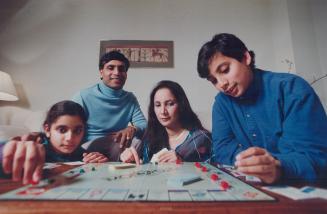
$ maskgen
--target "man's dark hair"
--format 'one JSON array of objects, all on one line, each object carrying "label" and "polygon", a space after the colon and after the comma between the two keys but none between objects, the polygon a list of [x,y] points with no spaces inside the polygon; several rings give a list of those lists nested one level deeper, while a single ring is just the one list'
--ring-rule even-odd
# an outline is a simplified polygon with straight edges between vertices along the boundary
[{"label": "man's dark hair", "polygon": [[102,55],[100,60],[99,61],[99,70],[101,70],[103,69],[105,64],[112,60],[117,60],[123,62],[125,66],[125,71],[127,72],[129,68],[130,64],[129,60],[121,53],[118,51],[111,51]]},{"label": "man's dark hair", "polygon": [[225,33],[221,33],[214,36],[211,41],[209,41],[202,46],[200,50],[198,55],[197,68],[198,73],[201,78],[207,78],[209,74],[209,69],[208,67],[213,57],[218,53],[220,53],[225,56],[233,58],[241,62],[243,58],[246,51],[248,51],[251,56],[251,60],[250,67],[253,70],[255,67],[255,55],[253,51],[249,51],[243,42],[239,38],[232,34]]}]

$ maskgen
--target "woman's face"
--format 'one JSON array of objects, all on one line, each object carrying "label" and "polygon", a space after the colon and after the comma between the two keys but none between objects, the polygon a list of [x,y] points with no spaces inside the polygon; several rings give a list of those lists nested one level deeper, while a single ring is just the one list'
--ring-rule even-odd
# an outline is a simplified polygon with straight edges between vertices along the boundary
[{"label": "woman's face", "polygon": [[178,112],[178,105],[177,101],[175,97],[168,88],[161,88],[155,93],[154,98],[154,111],[158,120],[162,126],[166,127],[167,128],[173,128],[180,125],[179,117]]}]

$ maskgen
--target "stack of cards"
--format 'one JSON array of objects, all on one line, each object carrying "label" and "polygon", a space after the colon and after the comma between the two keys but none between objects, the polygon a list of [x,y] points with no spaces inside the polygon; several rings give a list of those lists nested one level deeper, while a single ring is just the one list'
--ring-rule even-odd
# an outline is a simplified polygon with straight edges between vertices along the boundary
[{"label": "stack of cards", "polygon": [[153,155],[150,162],[153,163],[158,163],[158,160],[159,156],[165,152],[169,151],[168,150],[167,148],[164,148],[157,153]]}]

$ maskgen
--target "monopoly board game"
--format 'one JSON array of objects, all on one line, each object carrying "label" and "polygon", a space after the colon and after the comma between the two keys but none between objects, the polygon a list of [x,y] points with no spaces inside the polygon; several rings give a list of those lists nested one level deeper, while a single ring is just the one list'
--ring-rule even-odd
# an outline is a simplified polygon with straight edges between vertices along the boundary
[{"label": "monopoly board game", "polygon": [[146,164],[138,166],[126,167],[120,163],[86,164],[50,178],[42,180],[38,185],[28,185],[1,195],[0,200],[87,200],[110,201],[275,201],[274,198],[231,175],[207,163],[185,163]]}]

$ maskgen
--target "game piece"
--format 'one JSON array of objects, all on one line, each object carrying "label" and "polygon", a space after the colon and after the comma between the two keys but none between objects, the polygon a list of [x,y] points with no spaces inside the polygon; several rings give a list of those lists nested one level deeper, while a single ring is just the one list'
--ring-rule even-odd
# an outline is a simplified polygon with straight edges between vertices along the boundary
[{"label": "game piece", "polygon": [[228,182],[224,181],[221,181],[220,185],[223,190],[227,190],[230,186]]},{"label": "game piece", "polygon": [[82,167],[80,170],[80,173],[85,173],[85,171]]},{"label": "game piece", "polygon": [[202,172],[207,172],[209,170],[204,166],[202,166],[202,170],[201,168]]},{"label": "game piece", "polygon": [[176,162],[176,164],[182,164],[182,161],[179,159],[177,159]]},{"label": "game piece", "polygon": [[109,170],[114,170],[125,169],[132,168],[136,167],[136,164],[128,163],[121,163],[117,164],[109,164],[108,167]]},{"label": "game piece", "polygon": [[96,170],[95,167],[91,167],[93,168],[90,170],[95,171]]},{"label": "game piece", "polygon": [[214,181],[217,181],[219,177],[217,174],[211,174],[210,178]]},{"label": "game piece", "polygon": [[196,168],[201,168],[202,166],[199,162],[195,162],[195,164],[194,164]]},{"label": "game piece", "polygon": [[196,174],[188,174],[184,173],[186,174],[177,175],[168,178],[167,183],[168,186],[176,186],[180,187],[186,185],[191,184],[198,181],[202,180],[200,176]]}]

